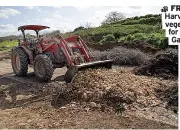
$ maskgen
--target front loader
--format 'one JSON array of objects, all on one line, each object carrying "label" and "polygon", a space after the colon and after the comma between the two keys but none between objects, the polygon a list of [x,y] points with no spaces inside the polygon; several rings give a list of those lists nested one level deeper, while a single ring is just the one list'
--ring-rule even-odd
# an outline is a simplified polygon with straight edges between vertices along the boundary
[{"label": "front loader", "polygon": [[93,60],[95,59],[84,42],[79,36],[75,36],[64,39],[59,35],[60,36],[55,36],[54,39],[59,45],[63,51],[65,55],[67,63],[68,70],[67,71],[64,76],[64,80],[68,83],[70,83],[75,75],[78,71],[90,68],[97,68],[102,67],[111,68],[112,66],[112,62],[111,60],[97,61]]}]

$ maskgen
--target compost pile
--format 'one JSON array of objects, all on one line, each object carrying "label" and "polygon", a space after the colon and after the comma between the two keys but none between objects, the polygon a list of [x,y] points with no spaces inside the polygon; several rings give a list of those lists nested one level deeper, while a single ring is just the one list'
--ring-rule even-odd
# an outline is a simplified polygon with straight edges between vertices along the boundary
[{"label": "compost pile", "polygon": [[178,50],[176,49],[167,49],[166,51],[162,51],[157,53],[154,57],[150,59],[147,63],[143,64],[137,68],[135,68],[135,74],[144,75],[156,76],[161,77],[166,79],[171,78],[177,78],[178,76]]},{"label": "compost pile", "polygon": [[150,58],[150,56],[149,55],[142,52],[138,50],[133,49],[129,49],[122,47],[116,47],[110,50],[100,51],[93,51],[93,55],[95,56],[96,60],[100,60],[111,59],[113,60],[113,64],[116,65],[134,65],[132,66],[140,65],[147,62]]},{"label": "compost pile", "polygon": [[110,70],[102,68],[100,69],[89,69],[84,71],[80,71],[75,77],[73,83],[73,87],[76,91],[77,96],[79,101],[92,102],[98,104],[110,106],[117,109],[118,108],[125,108],[129,109],[134,108],[138,108],[142,109],[142,108],[155,106],[161,103],[162,102],[156,95],[155,88],[159,88],[165,85],[164,84],[163,82],[156,78],[143,76],[139,76],[119,70],[113,70],[115,69]]}]

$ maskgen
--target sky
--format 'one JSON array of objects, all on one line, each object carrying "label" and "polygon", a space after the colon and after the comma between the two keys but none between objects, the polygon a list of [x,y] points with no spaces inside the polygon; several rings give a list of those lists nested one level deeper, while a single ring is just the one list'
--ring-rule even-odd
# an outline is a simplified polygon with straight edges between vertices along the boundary
[{"label": "sky", "polygon": [[119,7],[113,6],[81,6],[77,7],[69,6],[4,6],[0,6],[0,37],[2,36],[13,35],[18,35],[21,33],[16,29],[20,26],[25,25],[35,24],[33,25],[43,25],[48,26],[51,28],[47,30],[49,31],[58,30],[61,32],[73,31],[76,28],[80,26],[84,26],[87,24],[85,23],[90,23],[94,27],[100,26],[102,21],[106,18],[105,17],[109,12],[116,11],[123,13],[125,17],[129,17],[140,16],[148,14],[158,14],[162,13],[160,11],[161,7],[159,6],[117,6]]}]

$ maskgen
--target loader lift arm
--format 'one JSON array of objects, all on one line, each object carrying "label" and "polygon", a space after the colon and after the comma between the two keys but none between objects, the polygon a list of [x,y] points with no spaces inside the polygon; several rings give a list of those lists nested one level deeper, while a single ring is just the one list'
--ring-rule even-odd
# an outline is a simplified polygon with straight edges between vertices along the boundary
[{"label": "loader lift arm", "polygon": [[[59,35],[57,35],[52,38],[59,44],[65,55],[67,60],[68,66],[77,65],[73,62],[74,56],[73,58],[73,54],[71,50],[72,47],[73,48],[76,48],[80,50],[81,54],[83,54],[85,58],[86,62],[90,62],[93,61],[93,57],[88,48],[82,39],[78,36],[73,36],[65,39],[61,36]],[[67,45],[72,44],[70,45],[71,47],[70,49],[70,47]]]}]

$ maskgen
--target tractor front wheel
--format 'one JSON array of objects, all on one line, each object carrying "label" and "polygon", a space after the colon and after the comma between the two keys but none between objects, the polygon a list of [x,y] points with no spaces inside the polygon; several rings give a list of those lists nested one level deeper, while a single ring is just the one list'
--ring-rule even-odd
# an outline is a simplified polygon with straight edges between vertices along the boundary
[{"label": "tractor front wheel", "polygon": [[15,74],[15,75],[20,76],[25,76],[27,75],[28,67],[28,55],[24,49],[19,47],[15,47],[17,48],[12,49],[11,60],[12,68]]},{"label": "tractor front wheel", "polygon": [[51,60],[48,56],[40,54],[41,55],[37,55],[35,58],[34,63],[34,72],[36,76],[36,77],[39,81],[46,82],[50,80],[51,80],[53,73],[54,70],[53,65]]}]

